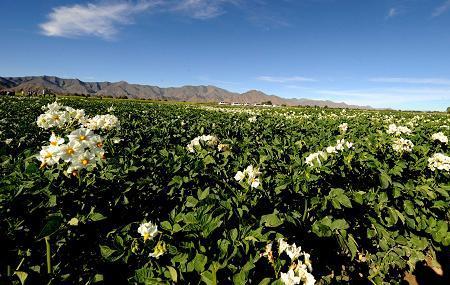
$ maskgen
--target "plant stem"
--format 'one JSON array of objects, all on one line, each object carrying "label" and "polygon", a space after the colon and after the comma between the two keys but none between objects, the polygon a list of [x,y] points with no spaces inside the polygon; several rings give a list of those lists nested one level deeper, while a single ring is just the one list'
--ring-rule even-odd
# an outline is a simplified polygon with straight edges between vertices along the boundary
[{"label": "plant stem", "polygon": [[50,274],[52,273],[51,259],[51,255],[50,240],[49,236],[47,236],[45,237],[46,251],[46,257],[47,269],[47,273]]}]

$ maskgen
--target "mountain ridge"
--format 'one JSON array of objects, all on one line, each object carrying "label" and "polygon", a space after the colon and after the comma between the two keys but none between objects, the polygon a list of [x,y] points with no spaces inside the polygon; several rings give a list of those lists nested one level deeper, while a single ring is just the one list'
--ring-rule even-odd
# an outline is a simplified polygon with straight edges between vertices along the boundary
[{"label": "mountain ridge", "polygon": [[101,96],[124,97],[138,99],[169,100],[180,101],[185,101],[199,103],[207,103],[224,101],[229,102],[248,103],[252,104],[270,101],[274,104],[278,105],[297,106],[316,106],[338,108],[373,109],[369,106],[350,105],[343,102],[335,102],[328,100],[318,100],[302,98],[285,98],[274,95],[270,95],[258,90],[252,90],[242,93],[232,92],[216,86],[210,85],[186,85],[179,87],[162,87],[151,85],[135,84],[131,84],[125,81],[113,82],[106,81],[100,82],[87,82],[76,79],[66,79],[54,76],[45,76],[4,77],[0,77],[0,90],[20,92],[34,91],[40,93],[44,89],[49,92],[57,94],[79,94],[95,96]]}]

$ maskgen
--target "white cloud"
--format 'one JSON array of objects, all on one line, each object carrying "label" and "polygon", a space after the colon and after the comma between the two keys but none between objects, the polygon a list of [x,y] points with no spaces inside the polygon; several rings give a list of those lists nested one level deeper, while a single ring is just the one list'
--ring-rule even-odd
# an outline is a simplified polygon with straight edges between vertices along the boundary
[{"label": "white cloud", "polygon": [[221,15],[226,12],[223,8],[223,5],[228,4],[236,4],[238,0],[182,0],[180,4],[173,6],[172,10],[177,12],[181,12],[193,18],[198,19],[208,19],[216,17]]},{"label": "white cloud", "polygon": [[443,14],[449,10],[450,8],[450,0],[447,0],[440,6],[436,8],[432,14],[432,17],[437,17]]},{"label": "white cloud", "polygon": [[417,78],[397,77],[379,77],[375,78],[372,78],[368,80],[372,82],[387,83],[419,84],[443,85],[450,85],[450,79],[440,78]]},{"label": "white cloud", "polygon": [[133,23],[133,15],[147,10],[153,6],[162,2],[158,1],[148,1],[142,0],[137,2],[117,2],[98,4],[89,3],[85,5],[62,6],[54,8],[52,12],[48,15],[48,21],[40,25],[41,30],[43,34],[48,36],[67,37],[71,38],[85,36],[94,36],[106,39],[111,39],[118,33],[118,26]]},{"label": "white cloud", "polygon": [[287,77],[283,77],[265,76],[260,76],[256,78],[258,79],[257,80],[275,83],[279,83],[296,82],[314,82],[318,81],[316,79],[298,76]]},{"label": "white cloud", "polygon": [[109,0],[108,2],[80,4],[69,6],[61,6],[54,8],[52,12],[48,14],[48,21],[40,25],[41,32],[47,36],[75,38],[83,36],[93,36],[108,39],[114,38],[121,25],[133,24],[133,19],[136,14],[141,13],[152,8],[159,12],[165,12],[180,13],[192,18],[199,19],[208,19],[213,18],[225,13],[224,4],[232,4],[237,5],[240,0],[127,0]]},{"label": "white cloud", "polygon": [[392,18],[398,15],[399,13],[398,9],[396,8],[390,8],[386,17],[387,19]]}]

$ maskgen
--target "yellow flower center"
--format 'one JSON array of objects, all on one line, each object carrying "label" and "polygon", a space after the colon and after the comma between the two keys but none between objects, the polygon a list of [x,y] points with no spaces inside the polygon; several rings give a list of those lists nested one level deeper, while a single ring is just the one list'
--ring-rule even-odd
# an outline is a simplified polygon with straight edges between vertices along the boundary
[{"label": "yellow flower center", "polygon": [[52,153],[49,152],[45,154],[45,158],[47,159],[52,158],[53,154],[52,156]]},{"label": "yellow flower center", "polygon": [[70,155],[73,155],[75,151],[74,150],[73,148],[67,148],[66,153]]},{"label": "yellow flower center", "polygon": [[144,240],[144,242],[148,239],[150,238],[150,234],[149,233],[145,233],[143,236]]},{"label": "yellow flower center", "polygon": [[81,134],[79,138],[81,141],[86,140],[86,136],[82,135]]},{"label": "yellow flower center", "polygon": [[85,159],[84,159],[81,161],[83,165],[87,165],[89,162],[89,160]]},{"label": "yellow flower center", "polygon": [[53,119],[55,120],[59,120],[60,119],[59,115],[53,115]]},{"label": "yellow flower center", "polygon": [[97,145],[97,147],[101,148],[103,146],[102,142],[98,142]]},{"label": "yellow flower center", "polygon": [[52,141],[50,144],[54,146],[58,145],[57,144],[57,141]]}]

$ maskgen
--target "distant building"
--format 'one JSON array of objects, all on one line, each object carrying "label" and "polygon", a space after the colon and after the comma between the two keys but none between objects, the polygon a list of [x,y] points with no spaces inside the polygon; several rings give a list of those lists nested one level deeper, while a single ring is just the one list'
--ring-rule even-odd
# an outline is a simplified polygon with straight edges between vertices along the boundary
[{"label": "distant building", "polygon": [[243,104],[236,102],[234,102],[230,105],[233,106],[240,106]]},{"label": "distant building", "polygon": [[221,101],[222,102],[217,103],[220,105],[229,105],[229,103]]}]

